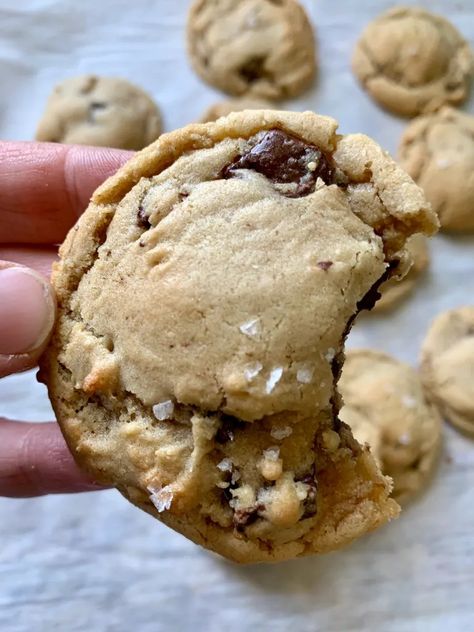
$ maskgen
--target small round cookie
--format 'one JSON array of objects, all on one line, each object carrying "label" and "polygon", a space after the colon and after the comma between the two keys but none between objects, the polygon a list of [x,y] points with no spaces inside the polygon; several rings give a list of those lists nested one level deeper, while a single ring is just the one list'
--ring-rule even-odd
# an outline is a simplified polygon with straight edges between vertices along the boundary
[{"label": "small round cookie", "polygon": [[450,310],[438,316],[430,327],[422,347],[421,358],[421,374],[424,385],[430,398],[438,407],[444,417],[460,430],[474,437],[474,307],[470,306]]},{"label": "small round cookie", "polygon": [[95,192],[90,205],[64,243],[53,280],[58,299],[58,323],[42,365],[42,374],[67,441],[79,462],[99,480],[116,486],[127,498],[196,542],[240,562],[271,561],[336,549],[392,518],[399,509],[389,497],[390,483],[380,473],[368,451],[359,446],[339,418],[337,383],[343,360],[343,343],[359,310],[372,306],[377,286],[391,274],[403,253],[405,240],[414,232],[433,233],[438,223],[421,190],[373,140],[361,135],[339,136],[335,120],[312,113],[246,110],[207,124],[194,124],[166,135],[137,155]]},{"label": "small round cookie", "polygon": [[409,124],[402,137],[399,152],[399,162],[424,190],[427,197],[439,217],[442,228],[448,231],[474,231],[474,116],[446,107],[436,113],[417,118]]},{"label": "small round cookie", "polygon": [[426,111],[434,111],[444,104],[450,103],[457,104],[463,102],[468,96],[473,69],[473,56],[469,45],[453,25],[444,18],[418,7],[396,7],[385,12],[367,26],[357,44],[354,53],[352,63],[353,70],[363,86],[378,103],[395,113],[405,116],[413,116]]},{"label": "small round cookie", "polygon": [[36,134],[36,140],[42,141],[99,146],[105,146],[133,150],[141,149],[157,139],[161,132],[161,117],[157,105],[143,90],[122,79],[89,75],[85,75],[65,80],[56,86],[47,103],[45,111],[39,123]]},{"label": "small round cookie", "polygon": [[190,9],[187,28],[188,51],[192,65],[199,76],[209,84],[231,95],[243,95],[278,100],[294,97],[306,90],[312,82],[316,72],[315,45],[313,31],[303,7],[295,0],[196,0]]},{"label": "small round cookie", "polygon": [[393,496],[400,504],[404,503],[425,486],[430,478],[438,458],[441,442],[441,418],[435,406],[426,401],[420,377],[411,367],[384,353],[367,350],[347,351],[339,388],[345,404],[341,411],[341,419],[350,425],[356,439],[361,442],[373,441],[373,453],[383,472],[393,479]]},{"label": "small round cookie", "polygon": [[382,284],[380,288],[381,297],[374,306],[372,312],[379,312],[389,310],[406,298],[414,289],[419,281],[422,274],[427,268],[429,264],[429,256],[428,239],[423,235],[419,234],[411,237],[407,242],[406,247],[412,261],[412,264],[407,274],[399,280],[395,277]]},{"label": "small round cookie", "polygon": [[223,116],[226,116],[233,112],[248,110],[256,110],[273,109],[274,105],[270,102],[262,99],[252,99],[243,97],[245,98],[241,98],[231,99],[215,103],[206,110],[200,120],[200,122],[205,123],[214,121]]}]

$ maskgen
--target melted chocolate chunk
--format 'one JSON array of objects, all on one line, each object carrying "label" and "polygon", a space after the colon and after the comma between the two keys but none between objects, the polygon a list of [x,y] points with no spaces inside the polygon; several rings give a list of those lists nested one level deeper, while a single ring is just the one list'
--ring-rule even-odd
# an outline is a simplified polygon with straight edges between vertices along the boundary
[{"label": "melted chocolate chunk", "polygon": [[266,75],[265,66],[266,57],[253,57],[247,61],[239,68],[238,73],[249,85],[257,81]]},{"label": "melted chocolate chunk", "polygon": [[143,228],[147,230],[151,227],[148,217],[145,212],[142,206],[140,205],[138,210],[137,217],[137,225],[141,228]]},{"label": "melted chocolate chunk", "polygon": [[301,519],[305,519],[314,516],[317,512],[317,484],[314,473],[311,473],[298,480],[308,486],[307,496],[303,503],[304,511]]},{"label": "melted chocolate chunk", "polygon": [[335,172],[330,158],[314,145],[308,144],[293,136],[279,129],[273,129],[256,137],[257,141],[253,147],[246,153],[237,158],[232,164],[223,169],[223,178],[233,177],[238,169],[246,169],[253,170],[263,175],[275,184],[297,185],[283,192],[288,197],[299,197],[307,195],[314,190],[317,179],[321,178],[327,185],[335,183]]},{"label": "melted chocolate chunk", "polygon": [[258,519],[258,512],[262,510],[263,506],[259,504],[252,508],[246,509],[239,509],[234,512],[233,521],[237,531],[242,531],[244,527],[248,526],[253,523]]},{"label": "melted chocolate chunk", "polygon": [[333,264],[333,262],[331,261],[318,261],[316,265],[321,269],[325,271],[329,270],[329,269]]},{"label": "melted chocolate chunk", "polygon": [[399,264],[398,259],[390,262],[385,272],[376,282],[365,295],[357,304],[357,312],[364,310],[371,310],[375,306],[376,302],[380,299],[381,295],[379,291],[380,286],[391,277],[393,272]]},{"label": "melted chocolate chunk", "polygon": [[229,441],[233,441],[235,437],[235,431],[243,429],[245,427],[245,423],[238,418],[223,414],[221,417],[221,425],[217,431],[215,437],[216,443],[223,444]]}]

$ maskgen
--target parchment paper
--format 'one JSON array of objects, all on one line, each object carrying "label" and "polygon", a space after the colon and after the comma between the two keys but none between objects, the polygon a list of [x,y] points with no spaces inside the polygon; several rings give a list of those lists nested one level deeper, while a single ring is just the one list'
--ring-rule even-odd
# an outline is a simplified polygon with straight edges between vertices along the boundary
[{"label": "parchment paper", "polygon": [[[221,631],[259,630],[288,631],[439,631],[474,628],[474,443],[446,427],[445,455],[431,488],[399,520],[340,553],[273,566],[237,567],[209,554],[129,505],[115,491],[24,500],[0,499],[0,630],[7,632],[40,631],[122,631],[153,632],[158,630]],[[188,66],[184,43],[186,0],[83,0],[0,0],[0,137],[7,139],[31,139],[46,99],[54,83],[67,76],[90,72],[122,76],[144,87],[160,104],[168,130],[197,119],[207,105],[223,96],[201,83]],[[361,90],[351,74],[349,60],[354,41],[369,19],[394,3],[383,0],[303,0],[316,27],[321,71],[315,90],[286,107],[310,109],[338,118],[343,132],[365,131],[394,153],[405,122],[382,111]],[[432,243],[433,267],[410,300],[386,316],[363,316],[350,335],[349,346],[365,345],[382,349],[414,364],[428,323],[439,311],[474,301],[474,238],[437,236]],[[36,383],[32,372],[0,382],[0,414],[20,419],[47,420],[53,416],[43,387]],[[474,44],[474,0],[427,0],[417,3],[449,17]],[[474,112],[474,95],[466,109]]]}]

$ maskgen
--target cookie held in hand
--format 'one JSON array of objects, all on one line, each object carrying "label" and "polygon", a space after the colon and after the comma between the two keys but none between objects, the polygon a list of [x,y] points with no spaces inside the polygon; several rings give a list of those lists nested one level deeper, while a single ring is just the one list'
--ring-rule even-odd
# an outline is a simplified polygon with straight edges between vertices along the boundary
[{"label": "cookie held in hand", "polygon": [[380,473],[369,451],[361,447],[338,417],[340,401],[336,388],[342,365],[344,340],[358,311],[373,306],[378,288],[404,258],[404,242],[414,232],[434,233],[437,221],[419,188],[374,141],[363,135],[338,136],[335,120],[309,113],[268,111],[237,112],[210,124],[192,125],[163,136],[137,155],[95,192],[90,205],[64,243],[53,277],[59,305],[59,319],[41,370],[65,437],[78,462],[99,480],[116,486],[128,499],[194,541],[238,562],[274,561],[339,548],[397,515],[398,506],[389,497],[391,482]]}]

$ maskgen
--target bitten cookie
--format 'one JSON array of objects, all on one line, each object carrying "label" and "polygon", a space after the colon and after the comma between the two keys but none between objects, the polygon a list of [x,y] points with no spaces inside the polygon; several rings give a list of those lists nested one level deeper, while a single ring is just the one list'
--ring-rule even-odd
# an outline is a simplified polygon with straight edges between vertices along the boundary
[{"label": "bitten cookie", "polygon": [[474,436],[474,307],[462,307],[445,312],[438,316],[431,325],[422,347],[421,358],[421,373],[424,385],[430,398],[439,408],[443,416],[461,431]]},{"label": "bitten cookie", "polygon": [[58,296],[59,319],[41,370],[66,439],[77,459],[96,479],[116,486],[127,498],[199,544],[239,562],[274,561],[338,548],[396,515],[398,507],[389,497],[390,485],[338,418],[339,402],[336,386],[343,360],[343,342],[358,311],[372,306],[378,285],[398,266],[406,239],[413,231],[434,232],[437,222],[420,189],[375,142],[362,135],[337,136],[335,120],[310,113],[267,111],[239,112],[205,125],[192,125],[165,135],[134,158],[95,192],[90,206],[64,243],[52,280]]},{"label": "bitten cookie", "polygon": [[424,190],[428,199],[437,213],[443,229],[453,231],[474,231],[474,117],[454,109],[446,107],[437,113],[417,118],[411,122],[402,136],[399,152],[400,163]]},{"label": "bitten cookie", "polygon": [[356,46],[352,62],[353,71],[363,86],[376,101],[387,109],[404,116],[414,116],[422,112],[435,110],[447,103],[459,104],[467,98],[473,71],[473,56],[469,45],[453,25],[444,18],[417,7],[396,7],[385,12],[367,26]]},{"label": "bitten cookie", "polygon": [[429,264],[429,256],[428,241],[424,235],[415,235],[407,241],[406,247],[412,261],[412,264],[407,274],[399,280],[394,277],[383,284],[380,288],[381,297],[375,305],[373,311],[378,312],[389,310],[406,298],[413,291]]},{"label": "bitten cookie", "polygon": [[201,118],[201,122],[205,123],[214,121],[223,116],[227,116],[233,112],[248,110],[256,110],[271,109],[274,107],[271,102],[261,99],[239,98],[231,99],[213,104],[206,110]]},{"label": "bitten cookie", "polygon": [[438,460],[441,442],[441,418],[436,408],[425,399],[420,377],[411,367],[383,353],[367,350],[347,351],[339,387],[345,404],[341,411],[341,419],[351,426],[355,438],[362,443],[368,442],[383,472],[393,478],[393,497],[400,503],[404,503],[425,487]]},{"label": "bitten cookie", "polygon": [[190,10],[187,29],[188,50],[191,62],[198,75],[209,84],[231,95],[244,95],[278,100],[295,97],[309,87],[314,77],[316,68],[314,35],[305,11],[296,0],[238,0],[196,0]]},{"label": "bitten cookie", "polygon": [[122,79],[89,75],[85,75],[65,80],[56,86],[47,103],[46,108],[37,129],[36,140],[41,141],[103,146],[134,150],[141,149],[155,140],[161,134],[161,117],[157,105],[143,90]]}]

